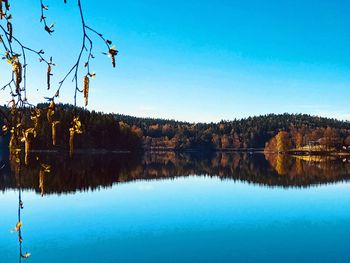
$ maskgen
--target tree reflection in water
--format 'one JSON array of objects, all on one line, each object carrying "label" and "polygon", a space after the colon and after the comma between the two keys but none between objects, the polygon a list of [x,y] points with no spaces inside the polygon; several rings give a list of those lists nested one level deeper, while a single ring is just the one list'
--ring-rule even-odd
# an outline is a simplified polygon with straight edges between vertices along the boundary
[{"label": "tree reflection in water", "polygon": [[[214,153],[210,155],[188,153],[160,152],[135,155],[129,154],[76,154],[71,160],[68,155],[53,153],[40,154],[34,158],[30,159],[30,164],[21,171],[21,188],[26,189],[33,189],[42,195],[55,193],[62,194],[80,191],[98,190],[102,187],[110,187],[114,184],[139,180],[175,179],[176,178],[197,175],[213,177],[218,177],[224,180],[235,180],[272,187],[308,187],[315,185],[333,183],[350,179],[350,164],[347,159],[341,159],[330,157],[274,155],[235,153]],[[19,179],[13,172],[0,178],[0,189],[16,188]],[[41,163],[50,163],[51,167],[43,164]],[[49,171],[51,176],[46,175]]]},{"label": "tree reflection in water", "polygon": [[224,180],[235,180],[272,187],[309,187],[313,185],[325,184],[348,180],[350,179],[350,160],[333,157],[311,156],[291,156],[278,154],[273,155],[238,153],[228,153],[218,152],[210,154],[163,152],[139,154],[135,155],[111,153],[105,154],[91,154],[84,153],[76,154],[70,159],[68,154],[48,153],[39,153],[35,156],[29,156],[29,164],[22,167],[18,152],[5,164],[5,168],[0,170],[0,190],[11,189],[18,189],[18,219],[15,230],[18,234],[19,254],[19,263],[31,254],[22,250],[23,243],[21,214],[23,209],[22,192],[29,189],[33,189],[40,195],[57,193],[62,194],[73,193],[77,191],[91,191],[105,187],[110,187],[114,184],[139,180],[157,180],[198,175],[212,177],[218,177]]}]

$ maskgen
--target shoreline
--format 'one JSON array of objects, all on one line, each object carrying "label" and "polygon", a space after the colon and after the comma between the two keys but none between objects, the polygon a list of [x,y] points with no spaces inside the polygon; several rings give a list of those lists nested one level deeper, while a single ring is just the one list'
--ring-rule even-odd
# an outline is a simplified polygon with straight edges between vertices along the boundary
[{"label": "shoreline", "polygon": [[[238,148],[216,149],[180,149],[157,147],[152,147],[150,148],[144,148],[140,150],[130,151],[132,150],[120,150],[116,149],[112,150],[92,148],[90,149],[78,149],[74,150],[74,153],[81,154],[81,153],[100,154],[105,154],[109,153],[118,154],[124,154],[147,153],[162,153],[166,152],[179,153],[196,153],[201,154],[224,153],[247,153],[252,154],[256,153],[261,154],[279,154],[295,156],[326,156],[341,157],[350,157],[350,152],[338,151],[317,151],[295,150],[291,150],[283,152],[272,151],[268,151],[263,148]],[[66,152],[69,150],[61,147],[61,149],[35,149],[29,151],[32,153],[59,153]],[[0,148],[0,152],[4,153],[9,151]]]}]

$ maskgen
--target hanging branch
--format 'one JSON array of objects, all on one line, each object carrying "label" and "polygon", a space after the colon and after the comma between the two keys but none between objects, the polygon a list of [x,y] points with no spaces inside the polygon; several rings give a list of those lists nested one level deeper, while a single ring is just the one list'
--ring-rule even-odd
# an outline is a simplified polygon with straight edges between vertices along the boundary
[{"label": "hanging branch", "polygon": [[[86,61],[83,66],[87,68],[87,72],[84,78],[84,84],[86,80],[85,77],[89,77],[93,78],[96,74],[90,71],[90,59],[94,57],[92,52],[93,48],[93,42],[90,36],[87,31],[88,30],[92,32],[101,38],[105,44],[108,50],[108,54],[111,56],[113,68],[116,66],[115,60],[115,56],[119,53],[115,48],[116,47],[111,47],[112,41],[105,39],[102,34],[98,32],[86,24],[83,11],[82,9],[81,0],[78,0],[78,5],[82,28],[82,39],[80,51],[76,60],[74,64],[68,72],[59,83],[59,85],[54,96],[47,100],[54,100],[54,98],[59,96],[61,88],[68,77],[70,75],[74,72],[72,80],[75,84],[74,101],[74,106],[76,106],[77,100],[77,93],[83,93],[84,90],[79,88],[78,80],[79,78],[79,68],[82,58],[84,51],[87,52]],[[107,54],[106,52],[102,54]]]},{"label": "hanging branch", "polygon": [[[12,16],[9,12],[10,8],[9,1],[5,0],[0,0],[0,47],[3,51],[2,59],[8,63],[12,67],[11,75],[8,81],[0,88],[0,92],[9,92],[9,102],[7,106],[9,109],[8,113],[2,110],[0,111],[0,115],[6,122],[3,130],[11,133],[11,139],[10,148],[17,150],[21,148],[21,143],[23,143],[27,154],[31,150],[29,149],[30,141],[29,134],[36,136],[37,128],[28,127],[28,121],[24,118],[27,114],[25,108],[29,107],[31,112],[36,110],[35,106],[28,102],[27,91],[27,65],[28,53],[32,53],[38,57],[40,62],[44,62],[47,68],[46,75],[47,90],[51,89],[52,68],[55,64],[53,63],[52,56],[48,59],[44,57],[45,52],[41,49],[38,51],[25,45],[16,37],[12,21]],[[72,82],[74,82],[74,106],[77,106],[77,97],[78,93],[82,93],[87,107],[89,99],[90,78],[94,77],[95,73],[91,71],[90,63],[93,58],[93,43],[92,36],[97,35],[103,42],[108,51],[102,54],[111,56],[112,66],[116,67],[116,55],[119,53],[109,40],[86,23],[82,7],[81,0],[77,0],[81,23],[82,35],[81,46],[75,62],[73,65],[58,83],[57,89],[52,97],[44,97],[50,102],[50,106],[46,109],[48,118],[48,122],[52,127],[52,131],[55,131],[56,126],[59,122],[53,118],[54,110],[55,106],[54,99],[59,97],[61,89],[68,77],[72,77]],[[44,2],[46,0],[40,0],[40,9],[41,13],[40,22],[44,24],[44,28],[51,36],[54,32],[54,23],[49,25],[45,14],[49,8]],[[80,123],[79,116],[74,116],[73,123]],[[78,134],[83,131],[80,128],[73,131]],[[81,67],[86,68],[86,72],[81,74]],[[37,117],[31,115],[34,124]],[[80,83],[79,79],[83,80]]]},{"label": "hanging branch", "polygon": [[[54,64],[51,58],[48,60],[43,57],[44,52],[43,50],[37,51],[22,44],[13,34],[13,29],[11,21],[12,15],[8,14],[9,6],[7,2],[6,4],[6,10],[4,11],[1,3],[1,18],[5,18],[6,22],[6,28],[2,25],[0,25],[1,30],[3,33],[5,38],[4,40],[0,34],[0,40],[5,51],[5,55],[2,59],[7,59],[9,63],[13,65],[12,78],[0,90],[4,90],[9,89],[12,99],[16,99],[16,105],[19,106],[30,105],[27,101],[27,91],[26,87],[27,77],[27,66],[26,51],[34,53],[39,57],[39,62],[44,62],[47,66],[47,89],[49,90],[51,86],[52,67]],[[83,76],[84,84],[86,81],[86,77],[93,78],[96,74],[90,70],[90,62],[93,57],[93,42],[89,32],[97,35],[103,42],[106,46],[108,52],[104,52],[102,53],[111,57],[113,67],[116,66],[115,58],[118,52],[110,40],[106,39],[103,35],[88,25],[86,24],[82,7],[81,0],[77,0],[81,20],[82,34],[82,38],[81,47],[77,57],[76,61],[70,69],[59,82],[56,91],[53,96],[45,99],[52,101],[55,97],[59,97],[61,89],[67,78],[73,74],[72,80],[74,83],[75,88],[74,95],[74,104],[76,107],[77,101],[77,93],[83,93],[83,88],[80,88],[79,81],[79,74],[80,66],[84,56],[86,60],[82,65],[86,68],[86,72]],[[41,13],[40,20],[44,25],[44,29],[51,35],[54,31],[53,29],[54,25],[53,23],[49,25],[45,14],[48,10],[49,6],[45,4],[43,0],[40,0],[40,7]],[[14,52],[13,46],[13,42],[19,45],[21,50],[21,54]],[[84,97],[87,102],[87,92],[84,92]],[[8,1],[0,1],[4,2]]]},{"label": "hanging branch", "polygon": [[[53,23],[48,26],[47,20],[46,19],[46,15],[45,17],[44,12],[48,10],[48,5],[44,5],[42,0],[40,0],[41,8],[41,13],[40,22],[43,22],[44,23],[44,27],[45,31],[49,33],[50,34],[54,32],[53,27],[54,27],[54,23]],[[66,1],[65,2],[66,4]]]},{"label": "hanging branch", "polygon": [[[0,88],[0,92],[4,92],[9,91],[10,99],[5,110],[0,108],[0,117],[5,120],[5,124],[1,129],[6,133],[11,133],[9,146],[10,150],[10,159],[14,164],[14,171],[19,180],[18,183],[19,194],[18,199],[18,219],[15,229],[18,233],[19,251],[19,262],[23,258],[29,258],[30,252],[22,253],[22,231],[21,210],[23,210],[21,180],[21,152],[23,148],[25,153],[24,164],[28,165],[31,141],[31,137],[35,138],[39,130],[39,123],[43,110],[37,108],[28,102],[27,91],[27,54],[31,53],[35,55],[39,58],[39,63],[43,62],[47,67],[46,78],[48,91],[51,87],[52,68],[54,65],[52,58],[46,59],[42,48],[38,51],[25,45],[15,36],[10,9],[9,0],[0,0],[0,47],[2,51],[2,60],[7,62],[11,67],[11,76],[4,86]],[[46,110],[46,114],[48,123],[52,128],[52,137],[53,145],[56,145],[56,127],[60,122],[54,119],[55,107],[54,98],[59,96],[61,88],[68,77],[73,75],[72,80],[75,84],[74,103],[75,107],[77,103],[77,93],[84,93],[85,105],[87,107],[88,99],[90,78],[94,77],[95,73],[90,71],[90,61],[94,58],[93,53],[93,44],[91,33],[95,34],[105,43],[108,52],[102,53],[111,57],[113,67],[116,66],[115,58],[118,52],[110,40],[105,39],[102,34],[97,31],[86,24],[81,3],[81,0],[76,0],[78,5],[83,36],[80,49],[76,61],[59,83],[54,96],[46,99],[50,101],[50,105]],[[71,126],[67,132],[69,132],[69,150],[71,156],[73,152],[74,135],[83,133],[81,123],[78,116],[74,116]],[[44,30],[51,35],[54,31],[54,24],[48,24],[45,14],[49,8],[42,0],[40,0],[41,12],[40,22],[44,24]],[[81,66],[86,67],[86,72],[83,76],[83,89],[79,88],[78,81],[80,77],[79,72]],[[43,194],[44,192],[44,180],[43,175],[39,185]],[[31,124],[24,118],[30,114]],[[41,166],[45,168],[44,172],[48,172],[48,167]],[[26,107],[30,107],[30,111],[26,111]],[[82,62],[83,58],[85,61],[84,65]],[[65,5],[68,1],[64,0]]]},{"label": "hanging branch", "polygon": [[[32,107],[35,106],[28,103],[27,96],[27,86],[26,80],[27,72],[26,51],[36,54],[39,58],[39,62],[43,62],[49,66],[54,65],[51,57],[49,62],[43,57],[44,51],[42,50],[37,51],[22,44],[15,36],[11,35],[12,41],[10,41],[10,33],[0,24],[0,28],[3,32],[7,40],[9,47],[6,51],[6,56],[2,59],[7,59],[9,63],[13,63],[13,58],[17,58],[18,60],[21,55],[23,58],[23,65],[18,71],[13,73],[10,81],[0,89],[5,90],[8,86],[10,89],[10,93],[12,97],[18,97],[17,105],[19,104],[24,105],[28,105]],[[14,92],[11,85],[19,85],[18,81],[16,81],[16,75],[22,75],[22,70],[24,75],[20,78],[23,79],[23,88],[18,87],[18,89]],[[19,54],[13,52],[13,42],[17,43],[20,47],[22,52]],[[22,91],[25,97],[22,100]]]}]

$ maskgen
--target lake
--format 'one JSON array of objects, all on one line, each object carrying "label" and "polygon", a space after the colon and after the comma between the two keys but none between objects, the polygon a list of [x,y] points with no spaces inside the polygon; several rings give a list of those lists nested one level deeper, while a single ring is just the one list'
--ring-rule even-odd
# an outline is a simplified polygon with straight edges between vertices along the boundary
[{"label": "lake", "polygon": [[[18,171],[12,163],[3,162],[4,167],[0,171],[0,262],[30,262],[34,263],[51,262],[235,262],[350,262],[350,160],[326,157],[294,157],[278,155],[231,153],[214,153],[210,155],[164,152],[141,155],[121,154],[75,154],[72,159],[56,153],[31,153],[29,165]],[[18,221],[19,215],[23,225],[18,232],[12,230]],[[32,255],[27,259],[21,259],[20,255],[28,251]],[[19,209],[19,200],[23,201],[23,209]],[[19,243],[19,233],[23,240]]]}]

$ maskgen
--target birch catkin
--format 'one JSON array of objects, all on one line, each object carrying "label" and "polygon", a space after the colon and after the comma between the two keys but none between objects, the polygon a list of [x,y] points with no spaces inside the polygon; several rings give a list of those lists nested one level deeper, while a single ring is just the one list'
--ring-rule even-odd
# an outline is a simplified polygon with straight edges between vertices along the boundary
[{"label": "birch catkin", "polygon": [[89,78],[88,76],[84,76],[83,85],[83,90],[85,102],[85,106],[89,105],[88,104],[88,100],[89,86]]}]

